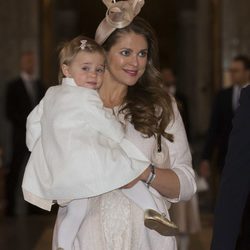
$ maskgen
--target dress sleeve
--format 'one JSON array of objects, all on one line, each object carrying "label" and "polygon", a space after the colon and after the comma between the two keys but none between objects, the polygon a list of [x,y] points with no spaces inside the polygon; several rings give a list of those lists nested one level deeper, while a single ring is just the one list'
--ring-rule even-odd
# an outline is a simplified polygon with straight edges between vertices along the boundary
[{"label": "dress sleeve", "polygon": [[166,141],[169,149],[170,163],[170,168],[175,172],[179,179],[180,185],[180,194],[178,198],[174,199],[168,199],[169,201],[174,203],[180,201],[184,201],[188,200],[193,196],[196,191],[196,187],[194,171],[192,167],[192,159],[187,138],[183,122],[175,101],[173,101],[174,118],[172,123],[167,127],[166,132],[173,134],[174,138],[174,142]]},{"label": "dress sleeve", "polygon": [[26,124],[26,144],[30,152],[33,149],[35,144],[40,137],[41,135],[41,119],[43,112],[43,98],[38,105],[32,110],[27,119]]}]

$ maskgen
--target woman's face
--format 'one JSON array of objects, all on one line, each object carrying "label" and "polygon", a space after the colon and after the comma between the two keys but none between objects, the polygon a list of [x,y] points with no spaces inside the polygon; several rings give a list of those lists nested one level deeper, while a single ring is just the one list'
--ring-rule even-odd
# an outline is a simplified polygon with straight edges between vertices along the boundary
[{"label": "woman's face", "polygon": [[128,86],[132,86],[137,83],[139,79],[143,74],[145,70],[147,62],[148,50],[148,45],[146,40],[144,36],[132,32],[126,33],[121,35],[116,42],[107,53],[107,68],[110,75],[113,80],[120,84]]}]

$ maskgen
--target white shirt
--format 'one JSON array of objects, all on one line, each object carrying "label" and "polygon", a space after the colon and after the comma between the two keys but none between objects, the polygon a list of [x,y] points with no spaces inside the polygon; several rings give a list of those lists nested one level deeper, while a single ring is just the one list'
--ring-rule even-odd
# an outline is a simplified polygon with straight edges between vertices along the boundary
[{"label": "white shirt", "polygon": [[241,96],[241,90],[250,84],[248,83],[247,82],[244,86],[234,85],[233,88],[233,94],[232,101],[233,111],[234,111],[238,108],[239,104],[240,94]]},{"label": "white shirt", "polygon": [[233,88],[233,91],[232,104],[234,112],[238,107],[239,105],[239,100],[241,91],[241,87],[237,85],[236,84]]}]

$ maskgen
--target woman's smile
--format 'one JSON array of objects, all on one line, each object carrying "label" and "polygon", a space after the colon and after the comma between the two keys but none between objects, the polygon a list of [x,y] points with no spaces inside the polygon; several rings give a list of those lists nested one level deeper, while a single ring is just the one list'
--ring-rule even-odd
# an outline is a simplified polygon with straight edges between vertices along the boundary
[{"label": "woman's smile", "polygon": [[132,77],[136,77],[138,73],[138,70],[124,69],[123,69],[128,75]]}]

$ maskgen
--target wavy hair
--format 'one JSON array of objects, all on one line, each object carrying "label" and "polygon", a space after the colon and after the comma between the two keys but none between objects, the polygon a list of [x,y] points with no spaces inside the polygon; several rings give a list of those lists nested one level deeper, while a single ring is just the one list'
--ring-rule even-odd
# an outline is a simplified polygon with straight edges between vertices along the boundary
[{"label": "wavy hair", "polygon": [[125,113],[125,119],[129,119],[136,129],[137,130],[147,137],[156,136],[158,139],[161,135],[173,143],[173,135],[165,132],[166,128],[174,118],[172,103],[172,100],[164,86],[164,82],[158,69],[158,44],[156,36],[150,24],[142,18],[136,17],[129,26],[121,29],[116,29],[103,44],[103,48],[108,52],[121,36],[128,33],[133,32],[140,35],[143,35],[146,39],[148,46],[148,59],[145,71],[143,75],[135,85],[128,88],[127,94],[124,100],[124,105],[119,112]]}]

